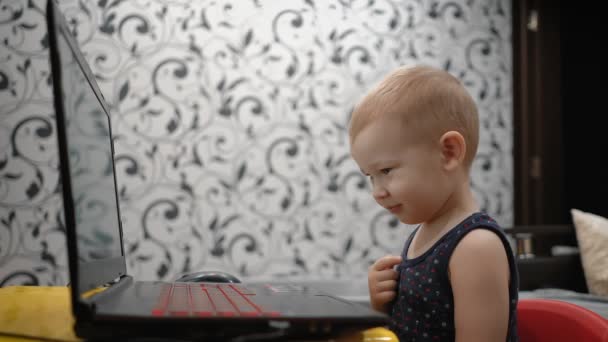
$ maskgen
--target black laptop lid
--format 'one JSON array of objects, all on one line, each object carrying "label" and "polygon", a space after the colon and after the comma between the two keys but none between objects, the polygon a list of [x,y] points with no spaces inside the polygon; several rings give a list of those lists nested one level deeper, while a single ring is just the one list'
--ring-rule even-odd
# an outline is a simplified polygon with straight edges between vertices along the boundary
[{"label": "black laptop lid", "polygon": [[63,191],[65,222],[67,233],[71,283],[76,299],[85,291],[108,283],[126,273],[126,265],[124,255],[113,159],[113,149],[108,108],[90,70],[54,1],[49,0],[47,10],[54,99],[58,134],[61,176]]}]

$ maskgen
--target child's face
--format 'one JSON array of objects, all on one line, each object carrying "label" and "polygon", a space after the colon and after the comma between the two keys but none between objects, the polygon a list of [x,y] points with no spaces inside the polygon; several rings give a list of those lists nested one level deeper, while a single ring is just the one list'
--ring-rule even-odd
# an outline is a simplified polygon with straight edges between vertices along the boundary
[{"label": "child's face", "polygon": [[413,135],[398,122],[394,119],[380,118],[364,128],[351,143],[351,153],[354,159],[361,169],[371,180],[374,198],[378,203],[399,218],[402,223],[413,224],[424,222],[433,218],[442,208],[449,196],[450,182],[442,167],[442,158],[439,143],[428,142],[430,138],[419,134]]}]

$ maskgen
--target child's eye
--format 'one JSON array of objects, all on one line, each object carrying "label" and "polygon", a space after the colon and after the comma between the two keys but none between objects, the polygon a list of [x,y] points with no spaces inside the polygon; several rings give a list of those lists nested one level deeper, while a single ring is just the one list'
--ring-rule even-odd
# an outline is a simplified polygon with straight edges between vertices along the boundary
[{"label": "child's eye", "polygon": [[384,168],[380,170],[382,174],[386,174],[385,175],[389,173],[392,169],[390,168]]}]

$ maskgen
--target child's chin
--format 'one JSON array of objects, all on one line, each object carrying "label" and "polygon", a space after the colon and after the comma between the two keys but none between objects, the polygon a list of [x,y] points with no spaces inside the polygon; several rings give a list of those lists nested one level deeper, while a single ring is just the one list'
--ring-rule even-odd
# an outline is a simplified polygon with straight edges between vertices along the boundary
[{"label": "child's chin", "polygon": [[410,218],[406,217],[403,215],[395,215],[396,218],[402,223],[408,225],[414,225],[420,223]]},{"label": "child's chin", "polygon": [[399,214],[394,214],[395,218],[396,218],[402,223],[408,225],[417,225],[421,223],[420,219],[419,218],[417,219],[404,214],[405,213],[397,213]]}]

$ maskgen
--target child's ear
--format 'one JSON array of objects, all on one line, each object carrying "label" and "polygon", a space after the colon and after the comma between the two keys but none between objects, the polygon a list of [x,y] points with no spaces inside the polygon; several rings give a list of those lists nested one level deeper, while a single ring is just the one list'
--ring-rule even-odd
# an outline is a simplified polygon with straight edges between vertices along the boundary
[{"label": "child's ear", "polygon": [[465,157],[466,151],[466,143],[464,137],[459,132],[455,131],[448,131],[441,136],[440,141],[441,153],[442,157],[443,165],[446,170],[452,170],[456,168],[463,163]]}]

